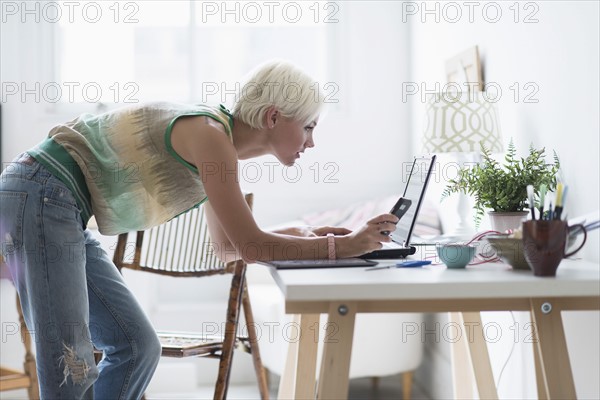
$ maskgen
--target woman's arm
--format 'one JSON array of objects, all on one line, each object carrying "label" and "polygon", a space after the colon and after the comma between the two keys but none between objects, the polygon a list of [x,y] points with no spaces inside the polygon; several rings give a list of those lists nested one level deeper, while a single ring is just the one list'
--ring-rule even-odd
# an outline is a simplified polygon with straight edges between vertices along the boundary
[{"label": "woman's arm", "polygon": [[[227,257],[227,254],[236,254],[236,250],[231,244],[209,202],[208,200],[204,205],[205,214],[207,221],[208,229],[210,234],[211,242],[219,246],[219,249],[225,249],[225,252],[220,254],[219,257],[222,260],[232,261],[231,257]],[[328,233],[333,233],[336,235],[345,235],[353,232],[347,228],[331,227],[291,226],[283,228],[271,230],[269,231],[273,233],[301,237],[311,237],[324,236]]]},{"label": "woman's arm", "polygon": [[[223,130],[211,124],[205,124],[196,119],[201,117],[189,117],[180,122],[188,122],[177,130],[179,122],[173,127],[172,145],[179,154],[197,167],[207,195],[209,199],[211,211],[216,217],[231,246],[221,245],[217,250],[223,261],[241,258],[248,262],[291,259],[323,259],[328,257],[327,237],[296,237],[262,231],[257,225],[240,189],[238,177],[237,153],[232,143]],[[385,214],[377,217],[368,222],[364,227],[351,234],[336,237],[336,251],[339,258],[356,256],[382,247],[381,242],[390,241],[389,237],[380,234],[380,230],[394,230],[397,217]]]},{"label": "woman's arm", "polygon": [[271,231],[274,233],[284,234],[294,236],[306,237],[325,236],[329,233],[333,233],[335,235],[346,235],[352,233],[352,231],[348,229],[340,227],[336,227],[324,226],[320,227],[302,226],[296,227],[288,227],[275,230]]},{"label": "woman's arm", "polygon": [[211,242],[215,244],[219,250],[218,255],[219,259],[225,262],[233,261],[238,258],[227,257],[227,254],[236,255],[236,250],[231,244],[228,238],[219,222],[217,217],[208,200],[204,205],[205,214],[210,235]]}]

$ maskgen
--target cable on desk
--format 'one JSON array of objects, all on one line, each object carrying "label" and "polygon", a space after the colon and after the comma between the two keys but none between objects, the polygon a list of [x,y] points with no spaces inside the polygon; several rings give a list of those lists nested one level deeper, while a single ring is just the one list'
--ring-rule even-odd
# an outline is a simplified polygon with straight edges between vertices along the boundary
[{"label": "cable on desk", "polygon": [[[504,371],[512,355],[515,348],[516,342],[514,339],[508,356],[500,372],[497,383],[496,384],[496,388],[498,389]],[[516,324],[516,319],[515,319],[513,311],[510,311],[511,316],[513,321],[513,328]]]},{"label": "cable on desk", "polygon": [[[476,254],[475,259],[478,261],[473,261],[467,265],[479,265],[490,262],[497,262],[501,260],[494,251],[493,255],[487,257],[481,254]],[[494,230],[489,230],[478,233],[468,242],[465,244],[471,244],[475,242],[478,242],[486,238],[487,236],[492,235],[500,234],[502,233]]]}]

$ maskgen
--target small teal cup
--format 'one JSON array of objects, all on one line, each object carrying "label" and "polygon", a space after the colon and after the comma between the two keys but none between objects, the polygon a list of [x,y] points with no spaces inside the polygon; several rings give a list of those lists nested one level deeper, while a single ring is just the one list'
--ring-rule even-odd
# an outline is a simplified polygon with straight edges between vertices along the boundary
[{"label": "small teal cup", "polygon": [[436,246],[437,253],[442,262],[449,268],[456,269],[465,268],[475,256],[475,247],[470,245],[456,244],[446,244]]}]

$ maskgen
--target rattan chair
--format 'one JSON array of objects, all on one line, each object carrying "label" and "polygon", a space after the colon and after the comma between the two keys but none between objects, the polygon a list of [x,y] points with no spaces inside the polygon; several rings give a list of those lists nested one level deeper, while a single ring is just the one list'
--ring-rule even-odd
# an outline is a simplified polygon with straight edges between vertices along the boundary
[{"label": "rattan chair", "polygon": [[[157,332],[162,345],[162,356],[175,357],[203,356],[220,359],[218,375],[213,399],[226,399],[234,349],[243,350],[252,354],[255,371],[262,400],[269,398],[266,376],[260,357],[254,322],[245,279],[246,263],[240,260],[224,264],[218,260],[209,241],[208,229],[203,207],[200,206],[161,225],[148,230],[135,232],[135,246],[128,246],[128,233],[119,235],[114,257],[114,262],[118,269],[127,268],[175,277],[206,277],[225,274],[233,274],[227,308],[224,334],[218,337],[205,335],[201,332],[196,334],[176,332]],[[237,336],[240,308],[243,308],[248,330],[248,337]],[[252,194],[245,194],[248,205],[252,207]]]}]

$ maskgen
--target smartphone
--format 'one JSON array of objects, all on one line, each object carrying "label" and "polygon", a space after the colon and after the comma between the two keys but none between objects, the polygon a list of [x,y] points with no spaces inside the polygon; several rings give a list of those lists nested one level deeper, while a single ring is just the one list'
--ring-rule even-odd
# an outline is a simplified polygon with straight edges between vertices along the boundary
[{"label": "smartphone", "polygon": [[[412,203],[412,201],[408,199],[401,197],[399,199],[390,211],[390,214],[397,216],[400,220],[404,214],[408,211]],[[390,234],[390,231],[382,231],[381,234],[386,236]]]}]

